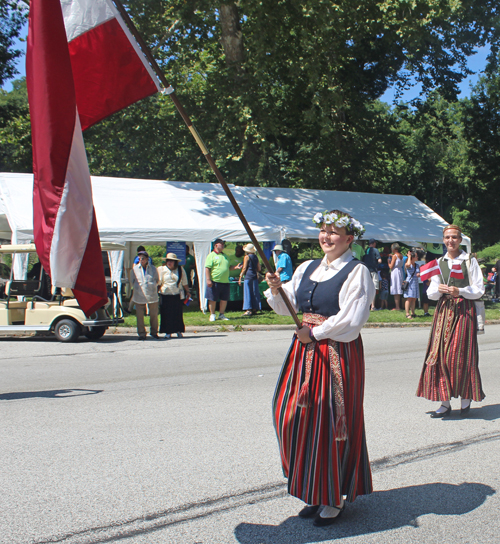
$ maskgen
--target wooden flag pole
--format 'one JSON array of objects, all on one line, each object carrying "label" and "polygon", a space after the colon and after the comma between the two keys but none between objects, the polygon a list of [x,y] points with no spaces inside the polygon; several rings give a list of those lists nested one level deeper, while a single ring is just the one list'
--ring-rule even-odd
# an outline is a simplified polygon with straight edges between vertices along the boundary
[{"label": "wooden flag pole", "polygon": [[[178,98],[173,88],[167,81],[162,71],[151,53],[149,48],[140,35],[120,0],[113,0],[116,7],[147,58],[149,62],[165,89],[165,93],[169,95],[192,135],[196,141],[205,158],[215,174],[243,225],[265,266],[270,273],[275,273],[245,217],[211,155],[183,107]],[[303,326],[285,292],[281,287],[278,290],[287,308],[295,323],[299,327]]]}]

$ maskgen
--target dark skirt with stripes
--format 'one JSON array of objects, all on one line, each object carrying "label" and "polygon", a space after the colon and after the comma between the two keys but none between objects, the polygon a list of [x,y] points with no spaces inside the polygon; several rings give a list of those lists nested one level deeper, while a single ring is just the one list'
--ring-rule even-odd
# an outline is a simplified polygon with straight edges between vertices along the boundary
[{"label": "dark skirt with stripes", "polygon": [[452,398],[462,398],[477,401],[483,400],[485,396],[483,390],[478,365],[477,322],[477,316],[474,301],[459,297],[442,296],[438,301],[428,344],[426,356],[416,395],[434,401],[448,401]]},{"label": "dark skirt with stripes", "polygon": [[288,479],[288,492],[308,504],[333,506],[341,504],[341,497],[346,496],[348,501],[352,501],[359,495],[372,493],[372,480],[365,436],[363,408],[364,382],[364,357],[361,337],[349,343],[333,342],[337,355],[343,388],[343,402],[345,409],[345,439],[339,441],[336,426],[336,409],[334,379],[331,362],[331,345],[327,339],[315,343],[309,381],[309,406],[298,406],[298,397],[306,375],[305,363],[306,347],[295,336],[280,373],[273,400],[273,417],[279,445],[284,476]]}]

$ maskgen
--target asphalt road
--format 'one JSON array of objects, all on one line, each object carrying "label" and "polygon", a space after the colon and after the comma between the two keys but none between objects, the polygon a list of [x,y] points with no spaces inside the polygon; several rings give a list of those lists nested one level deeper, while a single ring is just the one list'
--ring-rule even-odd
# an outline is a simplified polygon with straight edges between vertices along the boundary
[{"label": "asphalt road", "polygon": [[291,335],[290,331],[188,334],[184,339],[140,342],[133,336],[106,336],[100,341],[63,345],[51,339],[28,338],[16,339],[0,338],[0,542],[5,544],[38,543],[88,544],[114,542],[154,544],[301,544],[322,542],[369,543],[483,544],[499,542],[500,364],[500,325],[491,325],[480,339],[480,362],[486,398],[482,404],[473,404],[469,419],[460,419],[456,411],[448,420],[432,420],[426,413],[438,406],[415,396],[429,329],[368,329],[363,332],[366,356],[365,410],[368,446],[372,463],[375,492],[350,504],[336,526],[320,529],[296,516],[303,503],[287,495],[269,409],[274,387]]}]

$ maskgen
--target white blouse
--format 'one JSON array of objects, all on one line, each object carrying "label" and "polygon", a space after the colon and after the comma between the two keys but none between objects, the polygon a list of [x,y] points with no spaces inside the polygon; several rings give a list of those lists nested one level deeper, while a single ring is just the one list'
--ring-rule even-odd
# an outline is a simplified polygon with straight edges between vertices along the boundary
[{"label": "white blouse", "polygon": [[[464,298],[474,300],[481,298],[485,290],[482,273],[476,259],[472,258],[470,261],[470,267],[467,266],[469,278],[469,286],[463,288],[459,288],[459,294]],[[429,299],[434,300],[438,300],[443,294],[438,289],[443,280],[440,274],[432,277],[427,292]],[[453,260],[446,255],[442,258],[447,261],[447,263],[450,270],[451,270],[453,262],[460,263],[468,260],[468,254],[463,251]]]},{"label": "white blouse", "polygon": [[[365,265],[360,263],[350,272],[339,293],[339,301],[340,311],[335,315],[330,317],[322,324],[312,328],[314,336],[317,340],[329,339],[342,342],[350,342],[358,337],[362,328],[369,318],[371,304],[375,295],[375,288],[369,270]],[[328,265],[326,255],[311,276],[312,281],[323,282],[332,278],[349,262],[353,259],[352,253],[350,249],[340,257]],[[303,263],[296,269],[291,281],[281,286],[287,295],[293,307],[297,312],[296,292],[307,268],[312,261],[310,260]],[[288,310],[280,295],[274,296],[269,288],[264,294],[273,310],[280,315],[289,315]]]},{"label": "white blouse", "polygon": [[[186,274],[182,266],[179,265],[177,270],[171,270],[166,266],[162,266],[158,268],[159,282],[159,290],[162,295],[181,295],[181,298],[184,298],[184,286],[187,287],[188,285]],[[180,283],[177,286],[179,270],[182,274]]]}]

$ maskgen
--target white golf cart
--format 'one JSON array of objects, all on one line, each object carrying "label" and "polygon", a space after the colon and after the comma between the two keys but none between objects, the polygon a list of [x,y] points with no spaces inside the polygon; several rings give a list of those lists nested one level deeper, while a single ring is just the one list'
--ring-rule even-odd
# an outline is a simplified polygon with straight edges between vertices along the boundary
[{"label": "white golf cart", "polygon": [[[40,265],[39,272],[26,280],[14,280],[12,270],[9,279],[3,278],[0,282],[0,292],[3,284],[3,297],[0,301],[0,333],[31,332],[52,332],[60,342],[74,342],[82,335],[92,340],[97,340],[104,335],[108,327],[123,323],[123,319],[108,314],[109,301],[106,306],[98,309],[89,319],[80,308],[70,289],[58,289],[52,294],[49,286],[47,290],[47,276]],[[0,254],[36,253],[35,244],[23,244],[21,245],[6,245],[0,246]],[[104,250],[123,250],[124,245],[102,242],[100,247]],[[1,275],[6,275],[4,270]]]}]

